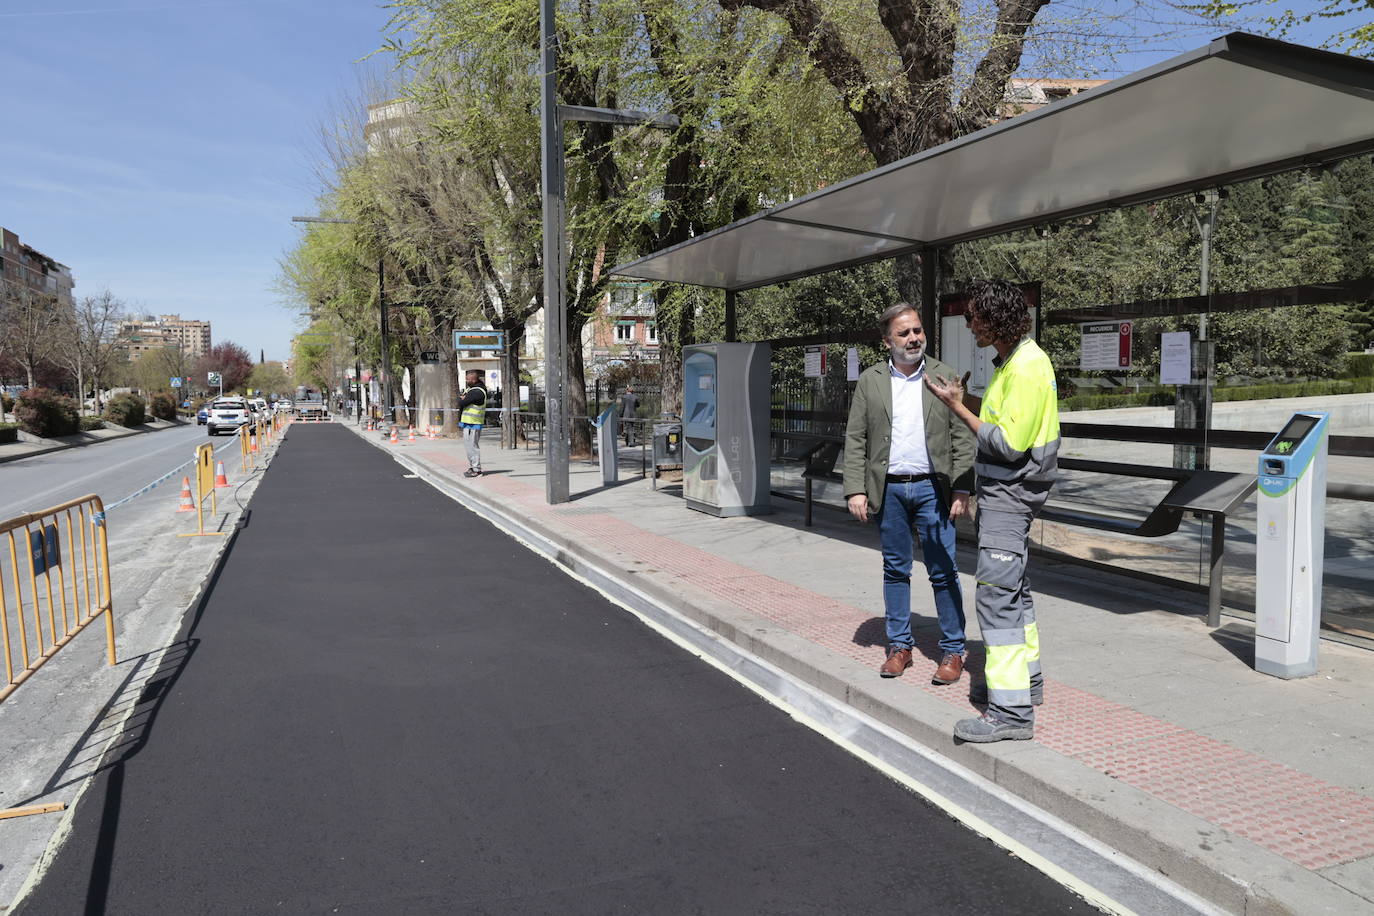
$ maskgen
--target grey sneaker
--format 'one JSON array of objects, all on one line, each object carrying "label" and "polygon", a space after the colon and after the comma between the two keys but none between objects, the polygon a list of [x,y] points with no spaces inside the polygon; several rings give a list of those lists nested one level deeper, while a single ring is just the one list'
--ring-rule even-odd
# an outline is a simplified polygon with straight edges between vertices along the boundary
[{"label": "grey sneaker", "polygon": [[[969,698],[970,702],[976,705],[987,705],[989,699],[986,682],[970,682]],[[1031,696],[1031,706],[1039,706],[1043,704],[1043,693],[1035,693],[1033,692]]]},{"label": "grey sneaker", "polygon": [[987,743],[1005,740],[1029,740],[1033,738],[1033,727],[1000,722],[985,715],[978,718],[960,720],[955,724],[953,732],[955,737],[967,742],[978,743]]}]

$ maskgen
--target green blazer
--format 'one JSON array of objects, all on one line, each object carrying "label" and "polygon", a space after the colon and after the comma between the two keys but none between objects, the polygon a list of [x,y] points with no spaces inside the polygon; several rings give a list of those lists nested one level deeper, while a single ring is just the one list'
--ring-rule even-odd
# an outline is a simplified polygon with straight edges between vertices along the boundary
[{"label": "green blazer", "polygon": [[[888,465],[892,425],[892,395],[889,363],[884,361],[868,368],[860,375],[852,401],[846,431],[843,476],[845,498],[862,493],[867,496],[869,515],[875,515],[881,508]],[[948,507],[954,490],[972,492],[975,442],[972,432],[946,405],[927,390],[922,399],[927,447],[936,484]],[[957,379],[961,374],[946,364],[927,355],[924,372]]]}]

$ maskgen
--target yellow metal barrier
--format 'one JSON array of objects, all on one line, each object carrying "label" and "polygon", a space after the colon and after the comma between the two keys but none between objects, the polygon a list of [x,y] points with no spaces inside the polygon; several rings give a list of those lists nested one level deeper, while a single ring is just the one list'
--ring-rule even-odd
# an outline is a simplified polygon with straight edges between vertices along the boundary
[{"label": "yellow metal barrier", "polygon": [[249,469],[254,467],[253,453],[257,450],[252,437],[250,425],[245,425],[240,427],[238,433],[240,442],[241,454],[241,466],[245,469]]},{"label": "yellow metal barrier", "polygon": [[215,485],[214,462],[214,447],[207,443],[197,447],[195,462],[195,481],[193,485],[194,500],[198,523],[198,532],[182,533],[178,537],[220,536],[226,533],[221,531],[204,531],[203,502],[206,495],[210,495],[212,502],[212,515],[217,514],[217,497]]},{"label": "yellow metal barrier", "polygon": [[[0,640],[3,644],[6,684],[0,691],[0,703],[5,700],[39,668],[99,616],[105,619],[108,664],[116,664],[115,638],[108,551],[103,502],[94,494],[49,509],[0,521],[0,541],[9,545],[9,564],[0,563]],[[0,819],[63,810],[63,803],[0,810]]]}]

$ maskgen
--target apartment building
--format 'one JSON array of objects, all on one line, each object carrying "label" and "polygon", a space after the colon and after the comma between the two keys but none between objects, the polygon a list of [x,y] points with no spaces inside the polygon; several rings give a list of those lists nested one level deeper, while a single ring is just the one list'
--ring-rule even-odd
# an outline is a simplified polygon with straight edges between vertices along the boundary
[{"label": "apartment building", "polygon": [[1093,79],[1044,78],[1015,77],[1008,81],[1007,91],[1000,112],[1000,118],[1004,120],[1022,114],[1037,110],[1051,104],[1105,84],[1107,80]]},{"label": "apartment building", "polygon": [[659,339],[651,284],[632,281],[619,281],[612,284],[597,315],[590,320],[584,332],[584,359],[590,369],[589,376],[600,373],[606,367],[617,362],[658,361]]},{"label": "apartment building", "polygon": [[73,289],[75,285],[71,269],[49,256],[22,242],[17,234],[0,226],[0,282],[6,289],[5,296],[20,295],[17,290],[43,297],[49,297],[58,307],[71,311],[74,307]]},{"label": "apartment building", "polygon": [[166,349],[178,350],[189,358],[194,359],[205,354],[211,346],[211,325],[209,321],[186,320],[177,315],[164,315],[156,317],[150,316],[121,323],[118,333],[119,341],[118,349],[126,353],[131,361],[136,361],[149,352]]}]

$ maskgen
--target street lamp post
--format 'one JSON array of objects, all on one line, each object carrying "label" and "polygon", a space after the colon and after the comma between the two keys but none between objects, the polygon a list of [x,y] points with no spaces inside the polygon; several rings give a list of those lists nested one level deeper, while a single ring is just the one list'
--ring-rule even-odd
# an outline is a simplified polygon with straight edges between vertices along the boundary
[{"label": "street lamp post", "polygon": [[592,121],[628,125],[646,124],[664,128],[677,127],[680,119],[673,115],[557,104],[558,51],[554,0],[540,0],[542,77],[541,82],[541,108],[542,200],[545,327],[546,442],[545,447],[546,479],[546,500],[550,505],[569,501],[569,421],[566,388],[567,347],[565,302],[564,227],[565,216],[563,120]]}]

